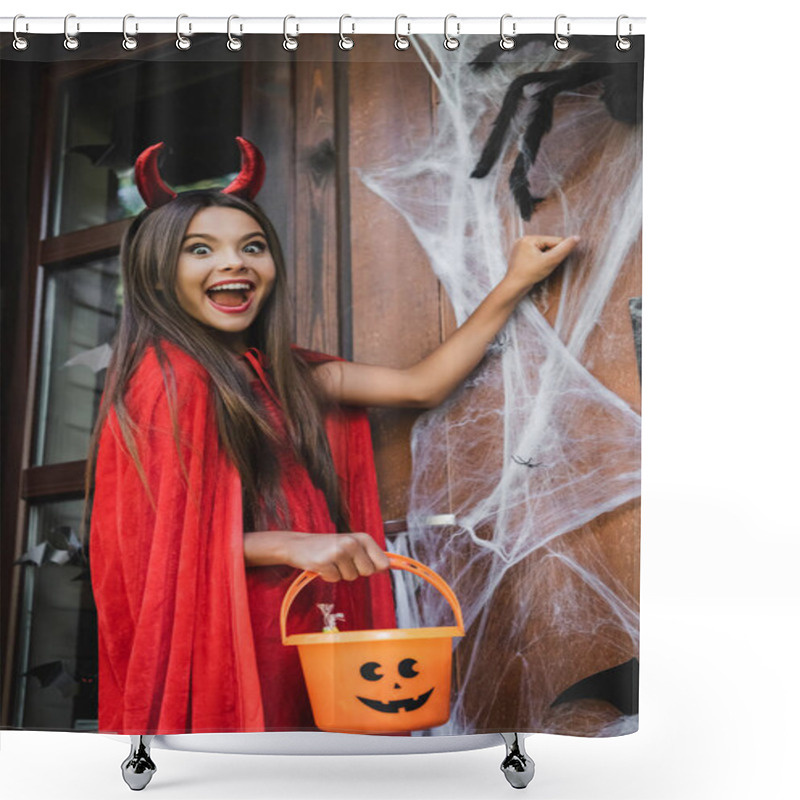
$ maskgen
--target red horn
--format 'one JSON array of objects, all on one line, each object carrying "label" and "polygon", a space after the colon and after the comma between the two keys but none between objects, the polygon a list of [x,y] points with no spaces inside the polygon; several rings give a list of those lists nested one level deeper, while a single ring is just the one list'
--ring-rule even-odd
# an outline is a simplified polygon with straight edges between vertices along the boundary
[{"label": "red horn", "polygon": [[148,208],[155,209],[176,197],[176,193],[165,184],[160,175],[158,168],[158,153],[165,143],[161,142],[144,150],[137,159],[135,165],[135,179],[139,192]]},{"label": "red horn", "polygon": [[242,137],[237,136],[236,140],[239,146],[241,154],[241,166],[239,174],[223,191],[223,193],[238,195],[250,200],[254,199],[263,184],[265,173],[265,164],[263,156],[256,146]]}]

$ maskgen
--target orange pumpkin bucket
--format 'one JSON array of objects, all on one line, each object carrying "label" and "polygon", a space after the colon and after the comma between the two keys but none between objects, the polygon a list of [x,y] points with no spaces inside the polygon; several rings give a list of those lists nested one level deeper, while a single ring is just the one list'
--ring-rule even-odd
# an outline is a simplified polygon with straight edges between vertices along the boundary
[{"label": "orange pumpkin bucket", "polygon": [[280,613],[280,626],[283,645],[297,645],[316,726],[325,731],[355,733],[392,733],[431,728],[448,721],[450,714],[452,636],[464,636],[463,616],[457,598],[445,581],[431,569],[412,559],[388,552],[391,568],[404,570],[420,576],[443,594],[453,610],[457,626],[414,629],[388,629],[298,634],[287,636],[286,625],[290,607],[301,590],[317,577],[317,573],[305,571],[290,586],[283,600]]}]

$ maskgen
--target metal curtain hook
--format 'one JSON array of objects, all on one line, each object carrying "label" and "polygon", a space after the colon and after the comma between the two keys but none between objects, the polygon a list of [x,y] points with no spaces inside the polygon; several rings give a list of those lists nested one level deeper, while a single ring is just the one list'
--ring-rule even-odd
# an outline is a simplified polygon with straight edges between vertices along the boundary
[{"label": "metal curtain hook", "polygon": [[[293,51],[297,49],[298,45],[298,40],[295,38],[289,35],[287,31],[288,21],[296,19],[296,17],[292,15],[287,15],[284,19],[283,31],[284,37],[283,48],[288,51]],[[296,25],[295,35],[299,34],[299,22]]]},{"label": "metal curtain hook", "polygon": [[[188,18],[188,14],[179,14],[176,20],[176,35],[177,33],[176,47],[181,50],[187,50],[191,45],[191,40],[181,33],[180,28],[181,19]],[[189,26],[189,31],[191,34],[192,27],[190,21]]]},{"label": "metal curtain hook", "polygon": [[[64,21],[64,34],[65,38],[63,44],[66,50],[76,50],[79,46],[79,42],[77,38],[70,35],[68,29],[69,20],[77,16],[74,14],[66,14]],[[80,28],[79,23],[76,23],[76,32],[79,32]]]},{"label": "metal curtain hook", "polygon": [[454,14],[449,14],[445,16],[444,25],[444,34],[445,38],[443,44],[445,48],[451,51],[457,49],[460,43],[457,37],[460,33],[460,22],[456,21],[456,36],[451,36],[448,32],[448,24],[450,19],[458,17]]},{"label": "metal curtain hook", "polygon": [[504,33],[504,23],[507,18],[512,18],[512,14],[503,14],[500,20],[500,38],[499,45],[501,49],[506,50],[514,49],[515,41],[512,37],[516,36],[516,23],[512,21],[512,35],[509,36]]},{"label": "metal curtain hook", "polygon": [[[618,50],[623,51],[629,50],[631,46],[630,40],[621,36],[620,27],[621,20],[625,19],[629,19],[627,15],[621,15],[617,17],[616,29],[617,37],[616,46]],[[632,26],[630,22],[628,24],[628,35],[632,35]]]},{"label": "metal curtain hook", "polygon": [[[339,47],[343,50],[350,50],[354,45],[353,39],[346,37],[343,33],[343,23],[345,19],[353,19],[349,14],[345,14],[340,17],[339,26],[339,36],[340,34]],[[355,24],[351,23],[352,28],[351,33],[355,33]]]},{"label": "metal curtain hook", "polygon": [[[555,49],[560,50],[566,50],[569,46],[569,39],[559,34],[558,27],[559,20],[563,18],[567,18],[565,14],[560,14],[555,17],[554,28],[555,39],[554,44]],[[571,27],[569,22],[567,22],[567,36],[569,36],[571,32],[570,27]]]},{"label": "metal curtain hook", "polygon": [[407,32],[405,36],[401,36],[399,32],[399,19],[408,19],[407,15],[398,15],[395,19],[395,40],[394,45],[397,50],[405,50],[410,46],[410,42],[407,36],[410,35],[410,23],[407,23]]},{"label": "metal curtain hook", "polygon": [[[228,16],[227,31],[228,38],[227,45],[228,49],[232,51],[237,51],[241,49],[242,45],[242,40],[232,35],[231,30],[231,23],[233,19],[239,19],[239,17],[235,15]],[[240,23],[239,29],[241,34],[243,27]]]},{"label": "metal curtain hook", "polygon": [[[136,48],[138,44],[137,38],[128,35],[127,30],[127,21],[130,19],[135,19],[134,15],[128,14],[123,17],[122,29],[123,39],[121,44],[123,48],[130,51]],[[135,29],[138,33],[138,23],[135,23]]]},{"label": "metal curtain hook", "polygon": [[[14,38],[13,43],[14,49],[20,51],[27,49],[28,45],[28,40],[18,35],[17,28],[17,21],[20,19],[25,19],[24,15],[19,14],[14,17],[12,28]],[[25,30],[28,31],[28,24],[26,21],[25,26]]]}]

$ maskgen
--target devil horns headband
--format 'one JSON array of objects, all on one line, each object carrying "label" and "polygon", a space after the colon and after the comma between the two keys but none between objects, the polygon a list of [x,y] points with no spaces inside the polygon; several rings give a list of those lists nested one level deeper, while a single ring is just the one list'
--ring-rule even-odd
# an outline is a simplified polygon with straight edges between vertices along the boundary
[{"label": "devil horns headband", "polygon": [[[138,189],[148,208],[156,209],[178,196],[161,178],[158,168],[158,154],[165,143],[161,142],[144,150],[138,157],[135,164],[135,178]],[[255,145],[242,137],[235,137],[241,151],[241,168],[237,177],[221,192],[243,197],[249,200],[254,199],[263,184],[265,173],[265,164],[262,154]]]}]

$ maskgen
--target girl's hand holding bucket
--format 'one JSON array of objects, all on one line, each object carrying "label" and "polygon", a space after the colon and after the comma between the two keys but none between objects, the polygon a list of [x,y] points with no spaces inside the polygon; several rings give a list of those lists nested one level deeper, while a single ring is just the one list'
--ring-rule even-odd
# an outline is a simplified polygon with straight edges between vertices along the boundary
[{"label": "girl's hand holding bucket", "polygon": [[360,532],[323,534],[292,531],[255,531],[244,534],[244,550],[246,566],[288,565],[300,569],[318,573],[322,580],[332,583],[342,580],[353,581],[360,577],[365,577],[390,569],[390,559],[369,534]]},{"label": "girl's hand holding bucket", "polygon": [[385,553],[391,567],[415,574],[436,588],[450,605],[455,618],[455,626],[393,629],[372,629],[287,635],[287,620],[292,603],[303,588],[317,578],[317,574],[307,571],[300,574],[288,589],[282,603],[279,618],[283,645],[297,646],[316,726],[322,730],[339,732],[384,734],[426,729],[444,724],[450,717],[450,708],[453,637],[464,637],[464,624],[460,605],[451,587],[437,574],[424,564],[400,555]]}]

